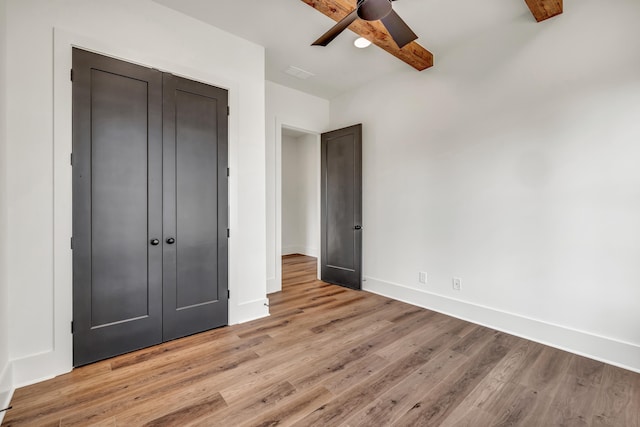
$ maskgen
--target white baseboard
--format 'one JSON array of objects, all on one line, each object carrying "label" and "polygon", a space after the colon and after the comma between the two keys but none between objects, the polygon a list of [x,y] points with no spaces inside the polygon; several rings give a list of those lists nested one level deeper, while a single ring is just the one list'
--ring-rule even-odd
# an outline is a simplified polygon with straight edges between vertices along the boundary
[{"label": "white baseboard", "polygon": [[640,345],[621,341],[523,316],[419,290],[369,277],[363,283],[363,290],[381,295],[494,329],[593,359],[629,370],[640,373]]},{"label": "white baseboard", "polygon": [[268,308],[269,300],[265,298],[239,304],[234,306],[230,306],[229,324],[232,325],[246,322],[269,316],[269,306]]},{"label": "white baseboard", "polygon": [[[7,362],[3,369],[0,372],[0,409],[8,408],[10,404],[13,393],[14,392],[13,371],[11,362]],[[0,412],[0,425],[4,418],[5,412]]]},{"label": "white baseboard", "polygon": [[62,367],[58,360],[59,358],[54,351],[50,351],[18,359],[12,360],[13,368],[13,380],[15,388],[18,388],[33,384],[50,379],[62,374],[70,372],[72,368],[71,361],[68,361],[67,366]]},{"label": "white baseboard", "polygon": [[314,257],[318,257],[318,252],[317,248],[308,247],[302,246],[288,246],[282,248],[282,255],[299,254]]}]

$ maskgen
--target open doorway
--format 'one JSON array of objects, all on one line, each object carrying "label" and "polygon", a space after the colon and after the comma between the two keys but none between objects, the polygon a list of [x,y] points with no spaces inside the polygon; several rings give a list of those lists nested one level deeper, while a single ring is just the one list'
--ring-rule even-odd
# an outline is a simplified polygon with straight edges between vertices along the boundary
[{"label": "open doorway", "polygon": [[298,254],[316,258],[319,264],[320,252],[320,158],[320,134],[293,128],[283,125],[281,131],[281,153],[280,208],[281,216],[280,239],[281,256]]}]

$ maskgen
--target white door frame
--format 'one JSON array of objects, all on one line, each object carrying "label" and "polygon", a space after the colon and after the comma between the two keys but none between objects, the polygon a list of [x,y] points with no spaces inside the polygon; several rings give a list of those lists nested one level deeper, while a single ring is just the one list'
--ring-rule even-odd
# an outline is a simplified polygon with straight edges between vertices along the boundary
[{"label": "white door frame", "polygon": [[[320,178],[321,130],[306,129],[297,125],[292,121],[276,117],[275,136],[275,223],[275,264],[275,281],[273,288],[269,291],[274,292],[282,290],[282,185],[282,127],[303,132],[308,134],[315,135],[316,139],[316,150],[317,155],[316,168],[316,176]],[[318,241],[320,245],[321,222],[321,218],[319,214],[317,218]],[[320,192],[321,186],[320,179],[318,179],[317,188],[318,209],[320,209]],[[320,246],[317,264],[318,266],[318,279],[320,278],[321,252]]]},{"label": "white door frame", "polygon": [[[72,252],[70,246],[70,238],[72,234],[72,175],[70,161],[70,154],[72,150],[72,85],[68,74],[72,64],[72,48],[76,47],[137,64],[165,70],[172,70],[174,74],[229,90],[229,102],[233,111],[238,104],[239,83],[209,72],[192,69],[165,59],[148,56],[145,52],[113,44],[109,41],[73,33],[54,27],[53,64],[53,125],[53,214],[53,317],[52,321],[53,339],[49,350],[35,355],[13,360],[14,383],[21,387],[71,371],[72,367],[72,335],[70,326],[72,318]],[[239,133],[239,123],[236,115],[231,118],[229,125],[229,146],[231,152],[236,145]],[[230,302],[230,323],[235,323],[236,304]],[[240,262],[230,248],[229,265]],[[230,156],[229,161],[231,169],[236,168],[237,158]],[[235,202],[235,190],[233,186],[230,190],[230,204]],[[229,285],[232,292],[236,289],[237,283],[230,278]],[[232,212],[238,211],[232,205]]]}]

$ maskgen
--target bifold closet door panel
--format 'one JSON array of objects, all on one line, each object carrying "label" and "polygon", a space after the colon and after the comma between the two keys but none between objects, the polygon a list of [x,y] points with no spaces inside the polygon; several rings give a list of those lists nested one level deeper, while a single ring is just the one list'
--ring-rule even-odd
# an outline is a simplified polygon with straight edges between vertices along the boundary
[{"label": "bifold closet door panel", "polygon": [[227,163],[227,91],[207,85],[164,73],[163,97],[164,185],[164,281],[163,340],[168,340],[214,328],[227,324],[227,208],[228,204]]},{"label": "bifold closet door panel", "polygon": [[73,49],[73,271],[74,367],[158,343],[162,341],[162,246],[153,241],[162,237],[162,72],[80,50]]}]

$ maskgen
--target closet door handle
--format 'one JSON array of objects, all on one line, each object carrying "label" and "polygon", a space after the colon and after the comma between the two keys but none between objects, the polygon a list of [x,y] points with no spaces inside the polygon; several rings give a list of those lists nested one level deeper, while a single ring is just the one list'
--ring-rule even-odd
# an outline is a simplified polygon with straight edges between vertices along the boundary
[{"label": "closet door handle", "polygon": [[170,244],[174,244],[175,243],[175,239],[173,238],[168,238],[166,241],[166,243]]},{"label": "closet door handle", "polygon": [[161,242],[157,239],[153,239],[150,241],[151,245],[156,246]]}]

